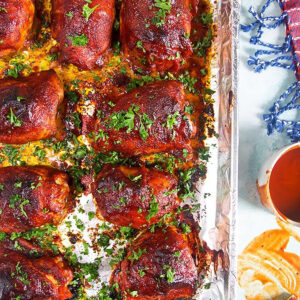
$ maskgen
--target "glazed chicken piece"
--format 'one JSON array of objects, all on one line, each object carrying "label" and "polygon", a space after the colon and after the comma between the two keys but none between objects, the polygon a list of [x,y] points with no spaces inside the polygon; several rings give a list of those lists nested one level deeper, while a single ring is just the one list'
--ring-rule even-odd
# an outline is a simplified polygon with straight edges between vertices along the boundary
[{"label": "glazed chicken piece", "polygon": [[95,141],[93,145],[96,150],[105,151],[117,151],[129,156],[135,156],[152,154],[160,152],[168,152],[185,149],[192,154],[191,139],[195,133],[195,128],[188,114],[184,112],[185,105],[184,92],[184,88],[182,84],[175,81],[165,81],[163,82],[157,82],[133,90],[117,99],[116,104],[112,109],[110,115],[104,119],[98,119],[96,125],[96,132]]},{"label": "glazed chicken piece", "polygon": [[157,222],[164,215],[170,212],[180,205],[180,200],[177,194],[177,180],[171,175],[167,173],[153,169],[149,169],[145,167],[133,167],[106,165],[102,171],[97,176],[92,188],[92,192],[102,217],[106,220],[119,226],[130,226],[134,228],[141,228]]},{"label": "glazed chicken piece", "polygon": [[0,243],[0,299],[6,300],[9,299],[20,299],[24,300],[39,299],[48,299],[63,300],[71,298],[72,294],[68,286],[73,278],[73,272],[66,264],[62,257],[58,256],[54,257],[47,257],[35,258],[20,252],[15,249],[13,250],[6,244],[10,242],[4,241]]},{"label": "glazed chicken piece", "polygon": [[68,183],[68,175],[53,168],[38,166],[32,167],[8,167],[0,168],[0,208],[2,212],[0,215],[0,229],[6,233],[26,231],[34,227],[42,226],[47,223],[52,223],[56,225],[64,218],[68,211],[69,205],[69,197],[70,191]]},{"label": "glazed chicken piece", "polygon": [[84,0],[52,0],[52,33],[54,38],[58,41],[60,49],[60,62],[71,63],[82,69],[93,69],[97,64],[101,66],[101,55],[110,47],[112,31],[115,15],[115,9],[114,0],[94,0],[89,2]]},{"label": "glazed chicken piece", "polygon": [[129,300],[160,300],[191,299],[195,292],[198,279],[198,270],[192,255],[192,251],[186,238],[177,228],[173,226],[156,228],[154,232],[147,231],[138,237],[132,244],[125,258],[120,265],[115,271],[112,277],[112,282],[118,283],[122,296]]},{"label": "glazed chicken piece", "polygon": [[53,70],[49,70],[33,74],[27,77],[16,79],[6,79],[0,80],[0,142],[10,144],[23,144],[29,142],[48,138],[55,134],[57,128],[56,121],[58,105],[63,101],[64,92],[63,85],[56,74]]},{"label": "glazed chicken piece", "polygon": [[151,0],[123,0],[122,4],[120,22],[120,34],[124,52],[128,56],[133,57],[143,65],[143,60],[146,60],[147,65],[151,67],[152,71],[176,71],[179,69],[181,62],[192,54],[192,45],[189,38],[191,30],[191,23],[193,16],[193,3],[198,1],[180,0],[170,0],[162,2]]},{"label": "glazed chicken piece", "polygon": [[35,8],[33,0],[0,0],[0,58],[11,54],[18,51],[19,49],[23,48],[27,37],[30,34],[34,18]]}]

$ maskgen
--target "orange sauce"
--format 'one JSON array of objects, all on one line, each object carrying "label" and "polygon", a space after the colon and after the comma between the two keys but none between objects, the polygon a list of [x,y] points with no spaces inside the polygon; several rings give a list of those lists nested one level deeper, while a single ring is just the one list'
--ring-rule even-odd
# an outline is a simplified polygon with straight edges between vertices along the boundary
[{"label": "orange sauce", "polygon": [[282,215],[293,221],[300,222],[300,147],[297,147],[290,150],[283,155],[276,163],[271,173],[269,186],[271,198],[276,209]]}]

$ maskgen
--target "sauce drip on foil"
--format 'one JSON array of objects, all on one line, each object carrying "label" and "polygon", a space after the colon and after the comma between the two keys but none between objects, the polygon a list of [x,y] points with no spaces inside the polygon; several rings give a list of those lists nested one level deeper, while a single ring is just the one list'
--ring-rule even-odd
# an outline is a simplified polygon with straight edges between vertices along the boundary
[{"label": "sauce drip on foil", "polygon": [[273,203],[276,209],[284,216],[293,221],[300,222],[300,147],[289,150],[278,160],[273,169],[271,173],[270,180],[270,192]]}]

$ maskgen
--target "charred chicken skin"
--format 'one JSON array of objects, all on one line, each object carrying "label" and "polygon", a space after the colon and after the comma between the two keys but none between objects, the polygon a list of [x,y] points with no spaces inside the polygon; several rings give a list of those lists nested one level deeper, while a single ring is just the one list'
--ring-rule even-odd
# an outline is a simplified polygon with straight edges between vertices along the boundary
[{"label": "charred chicken skin", "polygon": [[71,63],[82,69],[91,69],[95,67],[97,63],[101,65],[101,55],[109,48],[111,41],[111,37],[115,14],[115,9],[114,0],[93,0],[88,3],[84,0],[52,0],[52,32],[53,36],[58,42],[60,46],[60,62]]},{"label": "charred chicken skin", "polygon": [[157,82],[133,90],[117,99],[116,104],[112,109],[110,115],[104,119],[99,119],[96,123],[96,135],[94,145],[94,149],[102,151],[117,151],[129,156],[137,156],[185,149],[192,154],[191,144],[191,139],[195,133],[195,128],[189,116],[184,110],[185,106],[184,91],[183,85],[175,81],[165,81],[163,82]]},{"label": "charred chicken skin", "polygon": [[52,70],[38,73],[35,73],[27,77],[18,79],[6,79],[0,80],[0,142],[10,144],[23,144],[29,142],[48,138],[55,134],[57,127],[56,123],[58,106],[63,100],[64,93],[62,84],[55,72]]},{"label": "charred chicken skin", "polygon": [[125,258],[113,274],[112,281],[118,283],[122,296],[129,300],[133,299],[140,300],[163,300],[186,299],[191,299],[195,291],[198,278],[198,271],[192,256],[192,252],[184,235],[174,226],[168,226],[170,227],[156,228],[154,232],[147,231],[138,237],[131,246]]},{"label": "charred chicken skin", "polygon": [[30,34],[33,22],[35,10],[33,0],[0,0],[0,41],[1,39],[0,48],[0,58],[11,54],[16,52],[24,46],[27,37]]},{"label": "charred chicken skin", "polygon": [[189,0],[170,0],[163,3],[157,3],[160,1],[150,0],[141,1],[139,0],[123,0],[122,4],[120,22],[120,32],[124,53],[129,56],[136,58],[137,61],[145,59],[153,71],[175,71],[179,69],[181,62],[192,54],[192,46],[189,38],[191,30],[191,23],[193,16],[191,7],[193,6]]},{"label": "charred chicken skin", "polygon": [[64,218],[68,210],[69,190],[68,179],[68,175],[53,168],[38,166],[33,167],[8,167],[0,168],[0,207],[2,212],[0,215],[0,230],[8,233],[26,231],[33,227],[41,226],[47,223],[52,223],[56,225]]},{"label": "charred chicken skin", "polygon": [[48,257],[34,258],[14,250],[9,249],[6,244],[8,242],[4,241],[0,243],[0,300],[18,299],[27,300],[37,299],[60,300],[71,299],[72,295],[68,287],[73,278],[73,273],[60,256],[52,257]]},{"label": "charred chicken skin", "polygon": [[180,200],[177,195],[177,180],[171,175],[167,173],[153,169],[149,169],[144,167],[131,167],[106,165],[104,169],[99,173],[93,186],[92,192],[102,217],[106,220],[119,226],[130,226],[134,228],[141,228],[157,222],[164,215],[170,212],[180,204]]}]

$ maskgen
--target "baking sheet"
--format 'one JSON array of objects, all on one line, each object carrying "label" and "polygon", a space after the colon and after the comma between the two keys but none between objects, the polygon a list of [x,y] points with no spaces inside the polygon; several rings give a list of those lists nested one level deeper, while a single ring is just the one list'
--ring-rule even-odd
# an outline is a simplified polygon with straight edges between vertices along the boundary
[{"label": "baking sheet", "polygon": [[[200,205],[200,209],[194,215],[201,227],[200,238],[204,240],[211,249],[223,252],[223,261],[216,270],[212,264],[210,271],[193,299],[234,299],[235,295],[236,277],[235,236],[235,221],[237,194],[237,113],[236,101],[237,89],[237,68],[238,27],[239,5],[238,0],[222,0],[213,2],[214,8],[214,17],[217,30],[217,35],[214,45],[216,55],[212,67],[211,88],[216,91],[214,95],[215,127],[219,135],[218,139],[214,137],[207,140],[206,145],[210,147],[210,159],[207,166],[208,171],[205,182],[198,182],[197,189],[197,201]],[[62,244],[61,249],[73,247],[80,263],[92,263],[97,266],[99,276],[95,281],[87,274],[86,279],[91,281],[91,286],[86,289],[88,298],[98,295],[103,283],[107,283],[111,274],[111,268],[109,264],[111,257],[107,256],[103,248],[97,245],[97,238],[112,225],[101,221],[94,217],[96,211],[91,194],[78,196],[76,208],[64,221],[58,228]],[[117,253],[127,245],[121,239],[118,246],[112,250]],[[81,136],[81,142],[90,148],[89,143]],[[110,245],[115,245],[117,241],[110,241]],[[24,58],[26,61],[26,51],[24,51]],[[52,161],[56,160],[54,155]]]},{"label": "baking sheet", "polygon": [[[210,147],[210,159],[207,165],[208,170],[205,182],[199,182],[197,186],[197,202],[201,205],[199,211],[194,214],[201,227],[200,236],[212,250],[222,250],[225,258],[216,271],[213,264],[202,286],[198,291],[194,298],[199,300],[216,299],[235,299],[236,282],[236,259],[235,246],[236,240],[235,236],[237,199],[237,153],[238,142],[237,119],[237,92],[238,62],[237,58],[238,42],[239,0],[224,0],[213,3],[215,8],[214,13],[217,35],[214,45],[217,54],[213,62],[212,71],[211,88],[216,91],[214,98],[215,102],[214,106],[217,132],[220,136],[211,138],[206,141],[206,145]],[[91,195],[82,195],[79,200],[79,204],[74,212],[68,216],[59,229],[65,247],[71,246],[68,234],[69,221],[72,225],[72,233],[81,235],[83,240],[91,246],[95,235],[99,236],[106,228],[107,223],[99,221],[96,217],[89,221],[88,212],[95,213],[95,208]],[[81,263],[94,262],[96,258],[102,258],[99,267],[99,279],[93,282],[93,287],[86,290],[88,297],[96,296],[103,283],[107,283],[111,274],[110,260],[100,248],[95,251],[89,250],[89,254],[84,254],[84,244],[79,242],[75,244],[75,251]],[[78,219],[86,226],[84,230],[78,229],[76,225]],[[87,213],[81,213],[82,209]]]}]

